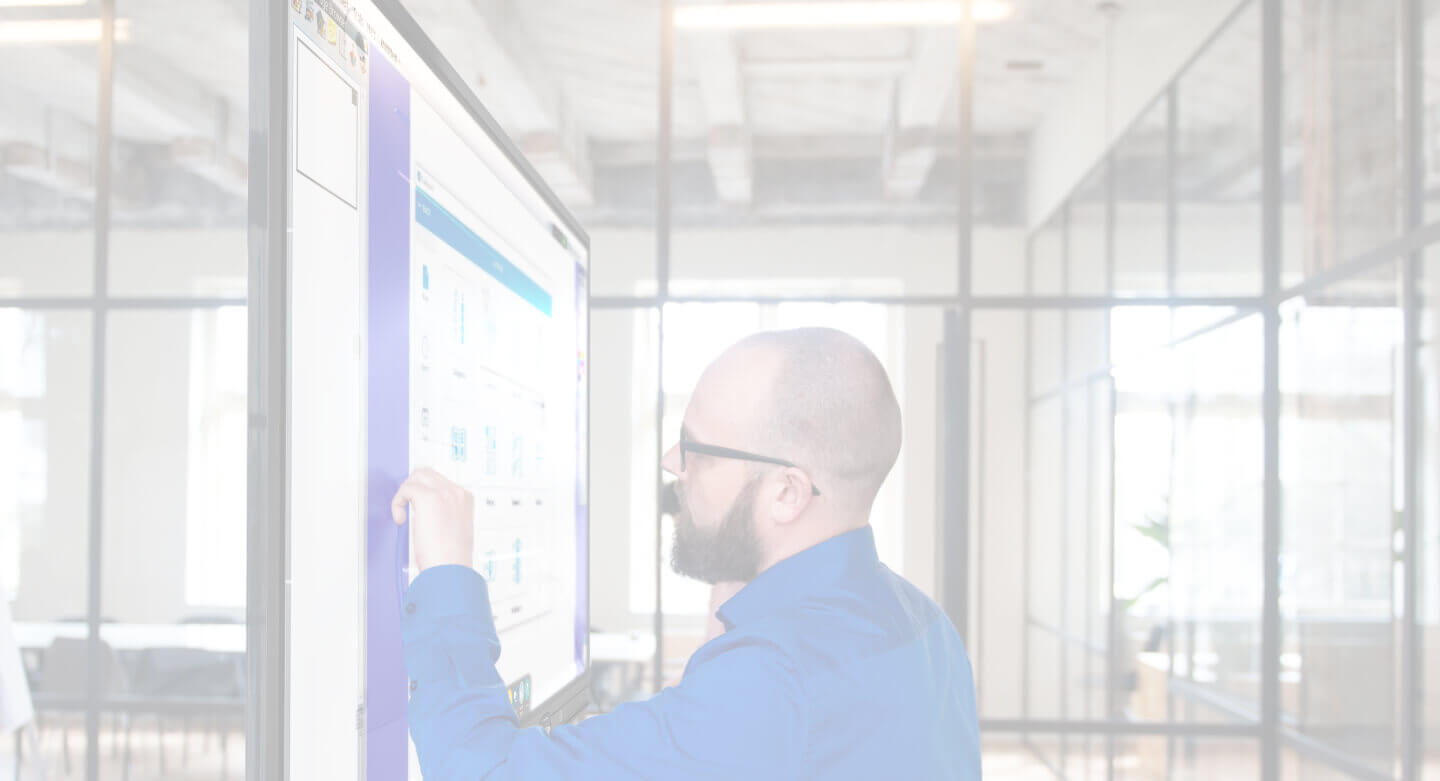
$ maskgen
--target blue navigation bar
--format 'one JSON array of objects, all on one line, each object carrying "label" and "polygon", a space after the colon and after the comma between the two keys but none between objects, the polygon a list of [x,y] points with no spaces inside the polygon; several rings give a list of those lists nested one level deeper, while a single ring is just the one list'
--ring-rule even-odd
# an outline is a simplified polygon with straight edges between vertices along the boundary
[{"label": "blue navigation bar", "polygon": [[536,282],[506,259],[502,254],[421,189],[416,188],[416,222],[539,310],[548,317],[552,312],[552,297]]}]

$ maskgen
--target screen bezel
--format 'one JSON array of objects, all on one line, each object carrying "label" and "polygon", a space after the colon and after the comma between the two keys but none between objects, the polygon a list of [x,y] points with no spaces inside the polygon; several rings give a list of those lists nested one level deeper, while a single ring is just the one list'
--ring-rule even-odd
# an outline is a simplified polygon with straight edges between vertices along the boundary
[{"label": "screen bezel", "polygon": [[[411,15],[398,0],[369,0],[380,12],[416,54],[424,66],[437,76],[446,89],[459,103],[561,221],[564,227],[578,239],[584,251],[585,263],[581,293],[582,310],[578,316],[585,318],[586,352],[587,363],[580,404],[588,406],[590,394],[589,348],[590,284],[590,238],[584,228],[528,161]],[[521,726],[551,726],[566,723],[588,702],[592,666],[589,630],[587,626],[585,641],[585,670],[557,692],[519,717]],[[589,475],[581,481],[583,489],[582,501],[586,511],[585,549],[577,552],[589,559]],[[585,583],[585,615],[590,616],[591,584]],[[581,440],[588,453],[590,431],[587,416]],[[589,457],[582,459],[588,471]]]},{"label": "screen bezel", "polygon": [[[589,236],[581,224],[535,170],[414,19],[398,0],[368,0],[415,55],[422,66],[431,72],[514,169],[580,246],[582,256],[577,317],[584,319],[576,327],[583,327],[586,339],[583,346],[587,362],[583,383],[578,385],[579,404],[588,406],[590,397],[589,346],[590,289]],[[521,726],[550,726],[566,723],[588,703],[592,669],[590,639],[587,625],[584,641],[584,670],[545,700],[532,706],[518,719]],[[272,35],[280,35],[280,40],[271,40],[273,52],[283,52],[281,72],[287,74],[294,68],[292,47],[289,42],[289,7],[283,0],[267,0],[263,5],[275,5],[278,12]],[[252,169],[252,204],[255,196],[254,188],[265,186],[265,179],[287,181],[276,174],[293,166],[293,149],[285,142],[270,147],[268,151],[280,158],[270,157],[268,162],[271,167],[263,170],[269,176],[260,176],[260,170]],[[580,478],[577,494],[586,512],[586,532],[583,545],[577,540],[577,556],[589,557],[589,475]],[[271,230],[263,247],[283,258],[289,258],[289,241],[285,231],[279,231],[280,247],[272,244],[278,233]],[[282,113],[273,111],[266,120],[273,122],[279,118],[290,131],[288,80],[281,97],[288,102]],[[269,365],[274,351],[261,348],[252,357],[252,369]],[[264,271],[264,260],[252,255],[252,289]],[[580,417],[585,423],[578,440],[588,453],[590,435],[587,412]],[[584,586],[584,603],[576,606],[591,616],[591,590],[588,581]],[[252,340],[258,320],[262,321],[266,318],[261,307],[252,307]],[[265,492],[252,482],[252,508],[259,505],[253,500]],[[362,561],[361,608],[365,610],[364,566]],[[363,679],[368,662],[362,646],[360,668]],[[290,321],[288,296],[284,300],[286,323]],[[283,201],[286,218],[291,207],[288,196]],[[290,520],[286,511],[284,526],[287,540]],[[273,208],[279,204],[279,200],[267,200],[266,206]],[[257,675],[271,672],[257,664]],[[588,472],[589,458],[578,459]],[[362,738],[359,749],[363,758],[366,747]],[[290,649],[287,637],[283,654],[287,657]],[[267,210],[266,216],[273,220],[279,216]],[[285,714],[284,721],[288,724],[288,695]],[[287,447],[285,473],[289,472]],[[277,162],[284,166],[277,171],[274,167]],[[264,666],[273,669],[268,659]],[[256,454],[252,451],[252,469]],[[270,125],[271,134],[277,127]],[[377,51],[372,56],[383,56]]]}]

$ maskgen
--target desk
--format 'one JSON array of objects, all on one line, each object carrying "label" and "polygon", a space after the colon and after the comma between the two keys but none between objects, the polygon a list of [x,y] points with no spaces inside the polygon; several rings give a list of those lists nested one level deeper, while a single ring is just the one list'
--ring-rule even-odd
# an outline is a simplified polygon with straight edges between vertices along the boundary
[{"label": "desk", "polygon": [[655,639],[653,634],[636,632],[632,633],[594,632],[590,635],[590,647],[591,659],[598,662],[633,663],[647,664],[653,661],[655,649]]},{"label": "desk", "polygon": [[653,662],[656,648],[654,634],[640,632],[622,633],[592,632],[590,636],[590,651],[592,666],[592,706],[603,712],[611,709],[619,703],[641,697],[648,693],[645,686],[646,672]]},{"label": "desk", "polygon": [[[246,650],[246,627],[241,624],[131,624],[107,623],[100,626],[100,637],[116,651],[138,651],[154,648],[186,648],[226,654],[243,654]],[[24,649],[45,649],[57,638],[84,639],[88,634],[87,624],[74,622],[45,622],[37,623],[15,622],[14,631],[17,644]]]},{"label": "desk", "polygon": [[[96,704],[101,712],[116,714],[113,730],[125,727],[123,773],[128,779],[131,765],[131,731],[137,715],[154,715],[161,770],[165,768],[164,717],[183,717],[182,736],[188,736],[190,720],[197,718],[221,738],[222,767],[228,768],[228,738],[241,725],[245,707],[243,657],[246,651],[246,626],[238,624],[131,624],[103,623],[98,632],[110,651],[119,676],[108,676],[110,683]],[[40,686],[33,695],[38,712],[57,715],[62,735],[74,726],[75,714],[84,713],[91,705],[85,682],[87,624],[79,622],[31,622],[14,624],[15,641],[26,655],[30,673],[40,672]],[[58,676],[53,669],[47,677],[41,663],[50,661],[56,640],[71,640],[60,653]],[[17,745],[17,768],[21,756]]]}]

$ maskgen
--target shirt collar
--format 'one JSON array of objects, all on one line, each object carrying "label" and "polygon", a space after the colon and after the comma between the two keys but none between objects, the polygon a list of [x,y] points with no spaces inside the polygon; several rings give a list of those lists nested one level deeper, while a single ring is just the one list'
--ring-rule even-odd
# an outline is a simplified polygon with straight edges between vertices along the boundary
[{"label": "shirt collar", "polygon": [[823,541],[775,564],[760,574],[717,609],[717,616],[728,630],[798,603],[808,596],[823,592],[848,577],[874,568],[879,565],[872,528],[867,525]]}]

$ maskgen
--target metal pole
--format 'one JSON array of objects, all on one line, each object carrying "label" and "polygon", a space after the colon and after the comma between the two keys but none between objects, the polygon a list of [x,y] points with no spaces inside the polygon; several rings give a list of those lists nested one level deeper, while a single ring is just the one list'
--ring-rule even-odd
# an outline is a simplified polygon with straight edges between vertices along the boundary
[{"label": "metal pole", "polygon": [[974,488],[975,502],[975,605],[976,639],[969,649],[975,661],[974,667],[978,672],[976,683],[977,710],[983,687],[980,680],[984,675],[985,662],[983,651],[985,639],[984,618],[984,564],[986,507],[985,503],[987,430],[988,403],[986,385],[988,374],[986,343],[982,341],[974,345],[976,352],[977,377],[973,378],[976,400],[976,426],[974,430],[977,478]]},{"label": "metal pole", "polygon": [[1279,561],[1282,547],[1280,462],[1279,309],[1283,183],[1281,153],[1283,111],[1282,56],[1283,0],[1261,0],[1262,111],[1261,146],[1262,182],[1262,230],[1261,241],[1263,312],[1263,353],[1264,357],[1262,406],[1263,422],[1263,587],[1261,659],[1261,774],[1263,781],[1277,781],[1280,777],[1279,726],[1280,712],[1279,667],[1281,636]]},{"label": "metal pole", "polygon": [[[1069,622],[1067,593],[1069,573],[1070,523],[1070,510],[1068,501],[1070,458],[1069,438],[1072,434],[1068,393],[1063,391],[1056,397],[1060,408],[1060,427],[1059,448],[1060,466],[1057,489],[1060,500],[1057,518],[1060,528],[1058,591],[1055,595],[1059,612],[1059,703],[1059,716],[1063,719],[1069,718],[1070,671],[1069,666]],[[1060,290],[1062,295],[1070,293],[1071,278],[1070,271],[1070,204],[1068,200],[1061,210]],[[1059,314],[1062,324],[1059,351],[1059,384],[1062,389],[1068,386],[1070,370],[1070,312]],[[1057,765],[1064,771],[1068,746],[1068,735],[1060,734]]]},{"label": "metal pole", "polygon": [[968,322],[972,290],[973,252],[972,243],[974,214],[973,151],[974,143],[973,110],[974,99],[975,29],[973,0],[962,0],[962,13],[958,31],[957,118],[957,174],[959,181],[957,196],[958,223],[957,290],[961,309]]},{"label": "metal pole", "polygon": [[[656,225],[657,332],[656,461],[658,466],[664,454],[663,429],[665,401],[663,372],[664,364],[664,306],[669,287],[671,208],[672,123],[674,52],[673,0],[660,0],[660,57]],[[664,685],[663,544],[663,471],[656,468],[656,514],[654,560],[655,597],[653,623],[656,644],[653,665],[653,687],[658,693]]]},{"label": "metal pole", "polygon": [[945,313],[944,343],[946,347],[944,364],[946,396],[941,402],[944,410],[944,471],[941,542],[943,551],[941,577],[943,587],[942,602],[953,624],[968,647],[970,642],[969,621],[969,458],[971,378],[970,354],[971,312],[968,301],[971,288],[972,160],[972,129],[974,32],[971,0],[963,0],[958,32],[957,119],[959,186],[957,193],[957,286],[961,304]]},{"label": "metal pole", "polygon": [[250,87],[248,329],[249,338],[247,464],[247,616],[246,777],[254,781],[286,778],[287,724],[285,677],[286,617],[285,584],[287,374],[286,352],[288,283],[286,273],[288,93],[287,8],[276,2],[251,3],[250,58]]},{"label": "metal pole", "polygon": [[943,342],[945,347],[943,367],[946,395],[942,402],[945,411],[942,435],[944,439],[943,501],[941,547],[943,551],[941,576],[943,605],[952,623],[969,648],[968,615],[968,512],[966,491],[968,460],[965,450],[970,412],[969,405],[969,322],[963,310],[946,310]]},{"label": "metal pole", "polygon": [[[1090,525],[1098,526],[1103,520],[1108,530],[1106,544],[1108,548],[1106,564],[1106,638],[1113,638],[1115,626],[1113,608],[1115,604],[1114,529],[1113,488],[1115,483],[1113,445],[1115,410],[1110,403],[1103,433],[1108,458],[1100,465],[1108,467],[1104,473],[1108,483],[1107,506],[1104,518],[1094,517]],[[1113,148],[1106,156],[1105,217],[1105,294],[1112,297],[1115,293],[1116,198],[1117,194],[1115,154]],[[1113,718],[1114,696],[1114,667],[1110,662],[1116,646],[1107,640],[1105,647],[1105,719]],[[1103,315],[1101,340],[1104,346],[1104,366],[1114,362],[1111,347],[1112,314],[1108,308]],[[1104,737],[1106,781],[1114,781],[1114,736]],[[1086,580],[1088,620],[1085,633],[1088,639],[1093,626],[1094,595],[1087,590],[1093,586],[1094,570]],[[1087,391],[1087,424],[1092,438],[1096,435],[1093,417],[1093,403]],[[1107,399],[1113,399],[1108,376],[1098,382],[1098,388],[1104,389]],[[1094,697],[1087,696],[1086,719],[1091,718],[1090,705]],[[1093,448],[1087,453],[1087,462],[1093,464],[1095,452]],[[1093,673],[1087,663],[1087,682],[1093,680]],[[1091,553],[1094,545],[1087,545],[1087,560]],[[1093,491],[1093,474],[1088,484]]]},{"label": "metal pole", "polygon": [[[1420,778],[1422,742],[1420,704],[1422,681],[1419,626],[1419,576],[1421,537],[1421,509],[1419,485],[1422,410],[1419,353],[1421,346],[1420,321],[1420,290],[1422,251],[1417,249],[1406,254],[1402,260],[1401,299],[1403,323],[1402,409],[1403,531],[1403,618],[1401,644],[1400,708],[1399,719],[1402,781],[1415,781]],[[1401,11],[1402,98],[1404,123],[1402,156],[1406,189],[1403,231],[1408,233],[1419,228],[1423,218],[1424,199],[1423,145],[1423,100],[1422,25],[1424,21],[1420,0],[1404,0]]]},{"label": "metal pole", "polygon": [[[1177,286],[1179,256],[1177,175],[1178,165],[1179,91],[1173,82],[1166,93],[1165,190],[1165,296],[1174,297]],[[1172,394],[1167,404],[1169,435],[1165,518],[1170,530],[1172,544],[1167,546],[1166,565],[1167,600],[1166,613],[1165,644],[1167,655],[1166,680],[1166,720],[1174,722],[1176,713],[1174,689],[1177,642],[1175,607],[1176,599],[1173,540],[1174,520],[1173,507],[1178,410]],[[1165,777],[1167,781],[1173,777],[1176,742],[1174,734],[1166,736],[1166,764]],[[1174,306],[1167,308],[1167,338],[1172,342],[1176,339],[1176,312]]]},{"label": "metal pole", "polygon": [[[103,581],[102,567],[105,406],[107,335],[108,313],[101,307],[91,312],[90,485],[88,516],[87,646],[86,777],[91,781],[99,779],[99,717],[106,671],[102,652],[101,628]],[[113,122],[115,0],[102,0],[100,8],[101,26],[96,133],[96,189],[94,237],[94,297],[102,302],[108,294],[108,264],[111,209]]]},{"label": "metal pole", "polygon": [[[1030,718],[1030,632],[1029,619],[1031,615],[1031,533],[1033,509],[1033,445],[1032,436],[1034,405],[1025,404],[1022,422],[1022,488],[1022,609],[1026,620],[1021,622],[1021,716],[1027,723]],[[1024,393],[1028,399],[1034,396],[1033,361],[1033,331],[1034,311],[1025,311],[1023,326],[1023,349],[1024,363],[1022,367]],[[1026,243],[1024,291],[1027,296],[1033,292],[1034,260],[1034,235]],[[1028,732],[1022,729],[1020,734],[1022,742],[1028,744]]]}]

